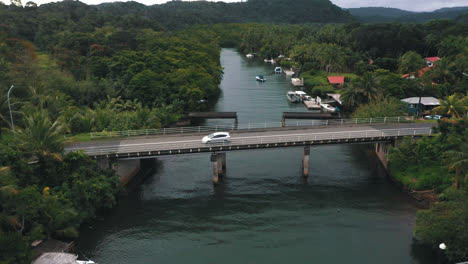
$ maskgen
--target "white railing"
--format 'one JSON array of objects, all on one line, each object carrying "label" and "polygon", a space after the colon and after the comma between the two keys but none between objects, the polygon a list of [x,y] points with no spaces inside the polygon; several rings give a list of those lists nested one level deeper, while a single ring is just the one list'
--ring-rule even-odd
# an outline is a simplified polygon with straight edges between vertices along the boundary
[{"label": "white railing", "polygon": [[66,149],[66,153],[82,149],[86,153],[92,156],[97,155],[136,153],[162,151],[176,151],[180,149],[194,149],[194,153],[199,148],[203,148],[213,146],[239,146],[244,145],[273,144],[291,142],[319,141],[334,140],[349,140],[382,137],[407,136],[424,135],[431,134],[431,127],[413,128],[395,129],[373,130],[350,131],[300,134],[291,134],[267,136],[243,137],[231,138],[230,142],[214,144],[204,144],[199,140],[182,141],[151,143],[144,143],[106,146],[100,146],[81,148],[78,147]]},{"label": "white railing", "polygon": [[[97,132],[91,132],[90,135],[92,139],[102,138],[117,137],[144,136],[155,135],[178,134],[226,131],[238,130],[257,129],[279,128],[283,127],[283,122],[263,122],[261,123],[253,123],[225,125],[200,126],[168,128],[150,129],[133,130],[119,131]],[[376,118],[364,118],[342,119],[310,120],[286,120],[284,124],[285,127],[297,127],[320,126],[338,126],[355,124],[400,123],[406,122],[406,123],[414,121],[414,117],[380,117]]]}]

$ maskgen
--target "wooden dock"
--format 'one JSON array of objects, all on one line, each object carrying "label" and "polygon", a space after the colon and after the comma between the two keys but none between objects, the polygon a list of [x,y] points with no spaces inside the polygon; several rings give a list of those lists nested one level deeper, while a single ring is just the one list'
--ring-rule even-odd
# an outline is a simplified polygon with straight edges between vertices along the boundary
[{"label": "wooden dock", "polygon": [[321,106],[316,102],[311,100],[309,101],[303,101],[303,103],[308,110],[321,110]]}]

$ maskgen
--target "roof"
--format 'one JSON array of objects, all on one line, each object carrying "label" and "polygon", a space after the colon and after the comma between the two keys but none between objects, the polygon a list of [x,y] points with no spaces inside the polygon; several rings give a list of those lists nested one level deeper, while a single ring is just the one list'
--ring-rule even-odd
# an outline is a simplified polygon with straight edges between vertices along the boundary
[{"label": "roof", "polygon": [[[432,68],[430,67],[426,67],[418,71],[418,76],[416,77],[421,77],[424,73],[425,72],[430,69]],[[414,72],[410,73],[412,74],[406,74],[401,76],[402,78],[406,78],[409,77],[409,76],[414,74]]]},{"label": "roof", "polygon": [[72,254],[68,253],[50,252],[46,253],[44,253],[38,258],[31,263],[34,264],[75,264],[76,259],[78,258],[77,255]]},{"label": "roof", "polygon": [[[440,105],[439,100],[439,99],[432,97],[421,97],[421,104],[424,105],[431,105],[436,106]],[[407,98],[400,100],[409,104],[419,104],[419,97],[409,97],[411,98]]]},{"label": "roof", "polygon": [[428,61],[429,61],[433,63],[440,60],[440,58],[438,57],[428,57],[424,59]]},{"label": "roof", "polygon": [[343,84],[344,82],[344,76],[329,76],[328,79],[329,83],[334,84]]},{"label": "roof", "polygon": [[327,93],[327,96],[331,97],[340,104],[342,104],[342,101],[340,100],[341,96],[341,94],[337,94]]}]

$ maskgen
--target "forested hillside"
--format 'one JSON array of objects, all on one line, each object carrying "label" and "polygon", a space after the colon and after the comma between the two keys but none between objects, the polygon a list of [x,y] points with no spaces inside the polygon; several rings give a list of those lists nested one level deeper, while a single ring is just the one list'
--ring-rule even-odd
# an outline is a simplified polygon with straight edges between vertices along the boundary
[{"label": "forested hillside", "polygon": [[359,21],[367,23],[395,22],[410,23],[420,23],[435,19],[455,18],[468,12],[468,7],[464,7],[444,8],[440,9],[430,12],[413,12],[399,9],[395,8],[375,7],[364,7],[360,8],[353,8],[347,9],[351,15],[355,16]]}]

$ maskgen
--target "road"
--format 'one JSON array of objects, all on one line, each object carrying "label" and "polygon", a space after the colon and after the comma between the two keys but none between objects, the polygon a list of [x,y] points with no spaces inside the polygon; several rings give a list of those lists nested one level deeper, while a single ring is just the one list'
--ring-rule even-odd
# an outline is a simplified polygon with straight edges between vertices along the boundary
[{"label": "road", "polygon": [[418,123],[407,123],[403,124],[367,125],[345,126],[338,126],[318,128],[292,128],[253,130],[242,130],[231,132],[231,142],[220,144],[203,144],[200,139],[207,134],[187,134],[145,137],[137,137],[124,140],[95,141],[69,145],[64,149],[66,153],[71,151],[82,150],[90,155],[103,155],[113,153],[122,154],[153,151],[159,151],[206,148],[210,146],[235,146],[257,144],[272,144],[286,142],[311,141],[337,139],[352,139],[370,137],[395,136],[405,135],[428,134],[430,129],[436,124]]}]

